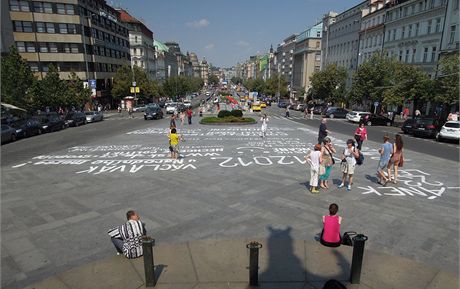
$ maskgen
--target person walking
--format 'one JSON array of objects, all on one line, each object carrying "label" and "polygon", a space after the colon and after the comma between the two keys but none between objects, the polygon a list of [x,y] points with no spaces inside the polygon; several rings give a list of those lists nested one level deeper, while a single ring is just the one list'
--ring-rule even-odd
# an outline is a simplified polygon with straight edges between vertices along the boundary
[{"label": "person walking", "polygon": [[191,125],[192,123],[193,110],[190,108],[188,108],[186,112],[188,119],[188,124]]},{"label": "person walking", "polygon": [[338,209],[338,204],[332,203],[329,207],[329,215],[325,216],[322,216],[323,228],[320,238],[320,243],[325,246],[330,247],[340,247],[342,240],[340,231],[340,227],[342,222],[342,217],[337,215]]},{"label": "person walking", "polygon": [[174,159],[178,159],[180,154],[179,151],[179,142],[181,139],[181,135],[177,134],[177,132],[176,128],[172,128],[168,136],[169,140],[169,149],[171,153],[171,158]]},{"label": "person walking", "polygon": [[185,112],[183,111],[181,111],[179,115],[181,126],[183,126],[185,121]]},{"label": "person walking", "polygon": [[393,145],[389,142],[389,138],[390,139],[388,135],[384,135],[383,140],[384,142],[381,147],[378,151],[380,155],[380,158],[377,170],[377,174],[379,178],[379,179],[378,183],[384,186],[386,185],[386,184],[389,180],[385,175],[385,174],[384,170],[388,168],[387,167],[393,151]]},{"label": "person walking", "polygon": [[290,117],[290,105],[287,105],[286,108],[285,113],[285,117],[288,118]]},{"label": "person walking", "polygon": [[355,132],[355,136],[354,136],[357,143],[357,147],[359,151],[360,150],[362,149],[362,145],[364,140],[367,140],[367,131],[364,125],[364,122],[360,122],[358,127]]},{"label": "person walking", "polygon": [[176,115],[174,114],[172,114],[170,118],[170,128],[173,129],[171,128],[176,128],[176,124],[175,119],[176,121]]},{"label": "person walking", "polygon": [[310,189],[309,189],[311,193],[315,194],[319,193],[318,186],[318,181],[320,165],[322,163],[321,146],[320,144],[316,144],[314,147],[314,151],[310,151],[305,157],[306,161],[310,164]]},{"label": "person walking", "polygon": [[329,131],[327,129],[327,120],[326,118],[322,118],[321,123],[319,128],[318,139],[318,144],[322,144],[324,139],[329,133]]},{"label": "person walking", "polygon": [[261,118],[260,120],[262,124],[261,129],[261,137],[264,138],[266,137],[267,130],[268,118],[266,114],[264,114]]},{"label": "person walking", "polygon": [[[387,171],[388,175],[388,179],[392,181],[395,184],[397,184],[398,174],[398,168],[403,166],[403,142],[402,137],[400,134],[396,134],[395,137],[395,142],[393,148],[393,153],[388,164]],[[392,175],[392,168],[394,172]]]},{"label": "person walking", "polygon": [[141,257],[143,254],[143,250],[141,238],[146,235],[145,224],[141,222],[138,213],[132,210],[130,210],[126,213],[127,221],[125,224],[118,226],[109,230],[108,233],[114,246],[116,250],[118,255],[122,254],[129,259]]},{"label": "person walking", "polygon": [[308,115],[308,107],[306,106],[304,110],[304,118],[307,119]]},{"label": "person walking", "polygon": [[359,156],[359,150],[356,149],[354,140],[348,139],[346,143],[347,147],[343,151],[341,159],[342,159],[341,165],[342,177],[342,181],[338,188],[344,187],[348,178],[347,190],[350,191],[353,183],[353,179],[354,171],[356,164],[356,160]]},{"label": "person walking", "polygon": [[328,189],[329,188],[328,183],[328,178],[329,178],[332,167],[335,163],[335,161],[333,157],[333,154],[337,152],[336,151],[332,144],[331,140],[329,137],[325,137],[323,141],[323,145],[321,149],[322,161],[321,166],[325,167],[324,168],[324,173],[319,175],[320,184],[319,186],[324,189]]}]

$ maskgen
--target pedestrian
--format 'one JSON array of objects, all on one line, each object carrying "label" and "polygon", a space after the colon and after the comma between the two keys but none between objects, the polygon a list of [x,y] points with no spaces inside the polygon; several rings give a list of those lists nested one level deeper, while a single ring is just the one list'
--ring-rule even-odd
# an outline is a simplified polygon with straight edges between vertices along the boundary
[{"label": "pedestrian", "polygon": [[310,110],[310,120],[313,120],[314,112],[313,107],[311,107]]},{"label": "pedestrian", "polygon": [[326,118],[322,118],[321,123],[319,128],[318,137],[318,144],[322,144],[325,137],[328,136],[329,132],[327,129],[327,120]]},{"label": "pedestrian", "polygon": [[306,119],[308,116],[308,107],[305,107],[304,112],[304,118]]},{"label": "pedestrian", "polygon": [[409,111],[408,107],[405,107],[403,111],[403,118],[406,120],[407,119],[409,115]]},{"label": "pedestrian", "polygon": [[262,122],[261,131],[261,137],[264,138],[266,137],[267,129],[268,118],[266,114],[265,114],[261,117],[260,121]]},{"label": "pedestrian", "polygon": [[420,117],[421,115],[420,109],[419,111],[418,108],[415,112],[415,117]]},{"label": "pedestrian", "polygon": [[142,237],[146,235],[145,224],[141,222],[138,213],[132,210],[130,210],[126,213],[127,221],[125,224],[115,227],[108,231],[108,233],[111,238],[111,240],[116,249],[118,255],[122,254],[129,259],[141,257],[143,254],[142,241]]},{"label": "pedestrian", "polygon": [[203,115],[203,106],[200,106],[199,112],[199,116],[202,117]]},{"label": "pedestrian", "polygon": [[322,161],[321,166],[325,167],[324,168],[324,172],[325,173],[321,174],[322,169],[320,167],[320,174],[319,178],[320,182],[320,187],[324,189],[328,189],[329,188],[328,183],[328,178],[329,178],[332,167],[335,163],[335,161],[333,157],[333,154],[337,152],[336,151],[332,144],[331,140],[329,137],[325,137],[323,141],[323,145],[321,149]]},{"label": "pedestrian", "polygon": [[121,113],[122,111],[122,109],[120,105],[118,107],[118,113]]},{"label": "pedestrian", "polygon": [[340,247],[342,240],[340,230],[341,223],[343,218],[337,215],[338,209],[338,204],[332,203],[329,207],[329,215],[325,216],[322,216],[323,228],[320,239],[320,243],[325,246],[330,247]]},{"label": "pedestrian", "polygon": [[318,181],[320,165],[322,163],[321,146],[320,144],[316,144],[314,147],[314,151],[309,151],[309,152],[305,157],[306,161],[310,164],[310,187],[309,189],[311,193],[315,194],[319,193],[318,186]]},{"label": "pedestrian", "polygon": [[290,105],[287,105],[286,108],[285,113],[285,117],[288,118],[290,117]]},{"label": "pedestrian", "polygon": [[169,140],[169,149],[171,154],[171,158],[174,159],[178,159],[180,155],[179,150],[179,140],[181,139],[181,135],[177,134],[177,132],[176,128],[172,128],[168,136]]},{"label": "pedestrian", "polygon": [[364,140],[367,140],[367,131],[365,127],[363,122],[360,122],[358,128],[356,129],[354,137],[357,143],[357,149],[360,150],[362,149],[362,145]]},{"label": "pedestrian", "polygon": [[388,168],[387,167],[393,151],[393,146],[389,141],[389,136],[385,134],[383,138],[383,143],[381,147],[378,151],[380,155],[380,158],[377,170],[377,174],[379,178],[379,179],[378,183],[384,186],[386,185],[386,184],[389,180],[385,175],[385,174],[384,170]]},{"label": "pedestrian", "polygon": [[[403,142],[402,137],[400,134],[396,134],[395,137],[395,142],[393,148],[393,153],[388,164],[387,171],[388,175],[388,179],[391,180],[395,184],[397,183],[398,175],[398,168],[403,166]],[[393,168],[394,173],[393,175],[391,174]]]},{"label": "pedestrian", "polygon": [[188,120],[188,124],[191,125],[192,123],[193,110],[190,108],[188,108],[186,112],[187,114]]},{"label": "pedestrian", "polygon": [[132,106],[129,106],[128,108],[128,112],[129,118],[134,118],[133,114],[133,110]]},{"label": "pedestrian", "polygon": [[347,190],[350,191],[353,183],[353,177],[356,164],[356,160],[359,156],[359,150],[356,149],[354,140],[348,139],[346,143],[347,146],[344,150],[342,154],[341,160],[342,181],[338,188],[344,187],[348,178]]},{"label": "pedestrian", "polygon": [[175,124],[176,116],[175,114],[172,114],[170,118],[170,128],[173,129],[171,128],[176,128],[176,122]]},{"label": "pedestrian", "polygon": [[181,111],[179,115],[181,126],[185,125],[184,124],[185,118],[185,112],[183,111]]}]

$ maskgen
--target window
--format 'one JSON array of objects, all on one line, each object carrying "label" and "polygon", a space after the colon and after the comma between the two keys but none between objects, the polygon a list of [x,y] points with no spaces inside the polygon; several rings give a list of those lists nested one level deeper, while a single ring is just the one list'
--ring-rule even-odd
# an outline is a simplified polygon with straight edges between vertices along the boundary
[{"label": "window", "polygon": [[32,72],[38,72],[39,70],[39,66],[38,62],[28,62],[28,65]]},{"label": "window", "polygon": [[453,24],[450,28],[449,43],[450,44],[454,43],[455,39],[456,31],[456,26],[454,25]]},{"label": "window", "polygon": [[408,6],[404,7],[403,11],[403,15],[404,17],[408,15],[408,7],[406,7]]},{"label": "window", "polygon": [[412,52],[412,60],[411,61],[412,63],[415,62],[416,58],[416,49],[414,48]]},{"label": "window", "polygon": [[47,44],[48,43],[41,42],[43,43],[39,43],[39,52],[44,53],[48,53],[49,51]]},{"label": "window", "polygon": [[19,32],[33,32],[32,26],[32,22],[26,21],[13,21],[14,25],[14,31]]},{"label": "window", "polygon": [[37,22],[35,23],[36,27],[36,32],[39,33],[44,33],[46,31],[45,28],[45,24],[42,22]]},{"label": "window", "polygon": [[396,40],[396,34],[397,30],[395,28],[393,31],[393,39],[391,40]]},{"label": "window", "polygon": [[68,33],[71,34],[77,34],[76,25],[74,24],[67,24]]},{"label": "window", "polygon": [[437,50],[436,46],[434,46],[432,47],[431,62],[435,62],[436,60],[436,50]]},{"label": "window", "polygon": [[454,10],[458,10],[459,8],[459,3],[460,1],[458,0],[454,0],[453,3],[453,8]]},{"label": "window", "polygon": [[435,0],[429,0],[429,4],[428,8],[430,8],[430,9],[434,7],[434,4]]},{"label": "window", "polygon": [[428,20],[427,33],[428,34],[430,34],[431,33],[432,21],[433,20]]},{"label": "window", "polygon": [[408,37],[410,38],[412,35],[412,24],[408,26]]},{"label": "window", "polygon": [[320,53],[316,53],[315,56],[315,61],[320,61],[321,59],[321,54]]},{"label": "window", "polygon": [[391,37],[391,31],[390,29],[387,33],[386,41],[389,41]]},{"label": "window", "polygon": [[63,4],[56,4],[57,12],[57,14],[65,14],[65,5]]},{"label": "window", "polygon": [[10,0],[10,10],[13,11],[21,11],[28,12],[30,11],[29,2],[25,0]]},{"label": "window", "polygon": [[52,4],[50,3],[43,3],[44,11],[44,13],[53,13],[53,11]]},{"label": "window", "polygon": [[404,39],[405,37],[405,26],[402,27],[401,35],[401,39]]},{"label": "window", "polygon": [[25,42],[16,42],[16,45],[18,52],[24,52],[26,51],[25,46]]},{"label": "window", "polygon": [[419,23],[416,23],[415,26],[415,36],[418,36],[419,30],[419,25],[420,27]]},{"label": "window", "polygon": [[441,18],[437,18],[436,21],[435,32],[440,32],[441,24]]},{"label": "window", "polygon": [[406,50],[405,57],[405,61],[406,63],[409,62],[409,50]]},{"label": "window", "polygon": [[46,32],[49,33],[55,33],[55,28],[54,23],[46,23]]},{"label": "window", "polygon": [[322,32],[318,31],[317,30],[316,37],[321,37],[321,33]]},{"label": "window", "polygon": [[428,48],[424,48],[423,58],[423,62],[427,62],[428,52]]},{"label": "window", "polygon": [[65,8],[66,14],[70,15],[74,15],[75,14],[74,5],[70,4],[65,4]]},{"label": "window", "polygon": [[68,34],[67,25],[68,24],[64,24],[60,23],[59,26],[59,32],[62,34]]},{"label": "window", "polygon": [[399,61],[402,61],[403,52],[401,49],[399,52]]},{"label": "window", "polygon": [[316,48],[320,48],[320,41],[317,41],[316,44]]},{"label": "window", "polygon": [[34,12],[43,13],[44,13],[44,7],[43,2],[33,2],[34,8]]},{"label": "window", "polygon": [[52,42],[48,43],[49,52],[54,53],[58,53],[58,51],[57,44],[55,43],[50,43]]},{"label": "window", "polygon": [[73,43],[71,44],[70,45],[71,49],[71,53],[79,53],[79,48],[77,43]]},{"label": "window", "polygon": [[26,51],[29,52],[36,52],[36,50],[35,43],[33,42],[26,42]]},{"label": "window", "polygon": [[420,1],[418,6],[419,6],[418,10],[419,12],[423,11],[423,3],[421,2]]}]

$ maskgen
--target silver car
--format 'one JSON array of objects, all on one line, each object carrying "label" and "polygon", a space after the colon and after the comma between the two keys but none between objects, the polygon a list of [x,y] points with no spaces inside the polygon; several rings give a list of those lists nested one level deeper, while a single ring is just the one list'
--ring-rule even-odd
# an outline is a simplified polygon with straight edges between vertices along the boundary
[{"label": "silver car", "polygon": [[90,112],[85,112],[86,120],[88,123],[93,122],[102,121],[103,119],[103,114],[102,112],[94,111],[88,111]]}]

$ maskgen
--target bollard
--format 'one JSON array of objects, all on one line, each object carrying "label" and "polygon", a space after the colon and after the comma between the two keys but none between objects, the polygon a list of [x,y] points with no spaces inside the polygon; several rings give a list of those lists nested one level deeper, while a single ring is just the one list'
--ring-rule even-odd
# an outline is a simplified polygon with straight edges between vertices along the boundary
[{"label": "bollard", "polygon": [[145,279],[145,286],[148,287],[154,287],[156,284],[154,268],[153,247],[155,243],[155,239],[152,238],[147,236],[142,237],[143,257],[144,261]]},{"label": "bollard", "polygon": [[359,284],[360,282],[360,278],[363,258],[364,252],[365,243],[368,239],[368,237],[362,234],[357,234],[353,239],[353,252],[351,268],[350,276],[350,280],[351,284]]},{"label": "bollard", "polygon": [[246,245],[246,247],[250,250],[249,257],[249,285],[252,286],[258,286],[258,277],[259,259],[259,249],[262,248],[262,244],[254,241]]}]

